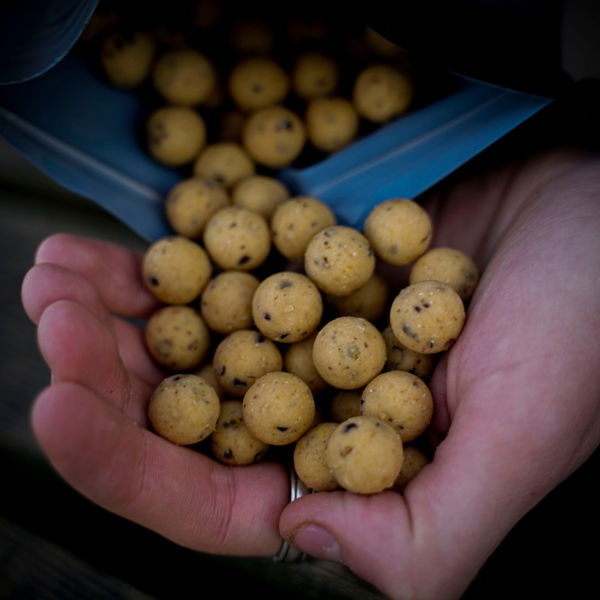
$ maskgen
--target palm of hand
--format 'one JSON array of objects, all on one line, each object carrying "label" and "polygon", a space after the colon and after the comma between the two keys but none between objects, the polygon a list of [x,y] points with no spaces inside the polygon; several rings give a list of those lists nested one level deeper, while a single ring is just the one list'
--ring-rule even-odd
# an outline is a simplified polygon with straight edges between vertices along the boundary
[{"label": "palm of hand", "polygon": [[[281,534],[318,556],[340,560],[391,596],[457,597],[515,522],[589,455],[600,438],[599,404],[593,392],[598,351],[591,344],[590,329],[597,331],[597,236],[594,232],[599,211],[593,200],[595,163],[587,159],[556,155],[458,186],[443,198],[432,198],[427,206],[434,220],[435,244],[458,247],[475,258],[484,271],[462,335],[434,373],[432,387],[437,405],[431,431],[437,447],[435,459],[410,485],[403,496],[391,492],[367,498],[343,493],[314,494],[286,507],[286,477],[281,466],[265,464],[237,469],[225,468],[194,452],[165,442],[146,431],[145,406],[151,390],[162,376],[145,353],[140,330],[111,313],[142,318],[155,307],[139,279],[139,258],[115,248],[58,235],[40,247],[36,265],[24,280],[23,301],[30,317],[39,324],[40,347],[53,372],[53,384],[37,399],[32,422],[43,448],[64,477],[93,500],[184,545],[213,553],[270,554],[277,550]],[[315,526],[328,531],[338,542],[327,545]],[[578,411],[571,409],[572,398],[577,398]]]}]

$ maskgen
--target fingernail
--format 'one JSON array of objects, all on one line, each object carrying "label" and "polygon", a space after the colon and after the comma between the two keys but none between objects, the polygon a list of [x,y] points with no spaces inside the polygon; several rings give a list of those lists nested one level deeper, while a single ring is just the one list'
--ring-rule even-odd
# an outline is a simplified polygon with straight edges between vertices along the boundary
[{"label": "fingernail", "polygon": [[299,527],[290,537],[290,544],[299,550],[316,558],[343,563],[343,560],[340,547],[334,536],[327,530],[320,526],[313,524],[306,524]]}]

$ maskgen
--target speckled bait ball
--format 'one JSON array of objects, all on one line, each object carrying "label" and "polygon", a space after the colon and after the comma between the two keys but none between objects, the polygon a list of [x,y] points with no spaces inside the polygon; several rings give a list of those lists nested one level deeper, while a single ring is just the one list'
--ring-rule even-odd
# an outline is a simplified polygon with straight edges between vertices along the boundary
[{"label": "speckled bait ball", "polygon": [[212,453],[220,462],[230,465],[246,465],[255,463],[261,460],[267,452],[269,446],[256,438],[249,432],[244,422],[242,404],[241,400],[226,400],[221,403],[220,415],[215,428],[210,437],[210,449]]},{"label": "speckled bait ball", "polygon": [[321,52],[313,51],[306,51],[298,56],[292,68],[291,80],[294,93],[299,97],[307,100],[332,94],[337,89],[340,78],[339,66],[336,60],[332,57]]},{"label": "speckled bait ball", "polygon": [[361,414],[375,417],[390,424],[397,432],[403,442],[412,441],[422,434],[430,423],[433,413],[433,401],[431,393],[427,385],[418,377],[405,371],[394,370],[380,374],[368,383],[363,390],[361,402]]},{"label": "speckled bait ball", "polygon": [[213,368],[220,386],[229,394],[235,397],[241,397],[254,382],[268,372],[281,370],[283,366],[283,359],[281,353],[275,344],[258,331],[246,329],[231,333],[218,343],[213,358]]},{"label": "speckled bait ball", "polygon": [[296,474],[308,489],[315,491],[330,491],[338,488],[339,486],[336,480],[330,472],[326,457],[327,441],[337,426],[337,423],[323,422],[312,428],[296,442],[293,455],[293,463]]},{"label": "speckled bait ball", "polygon": [[195,444],[207,438],[215,428],[220,411],[220,404],[219,399],[214,389],[201,378],[191,374],[177,374],[167,378],[160,383],[151,396],[148,408],[148,417],[157,434],[178,445],[188,445]]},{"label": "speckled bait ball", "polygon": [[149,153],[157,162],[170,167],[181,167],[192,162],[204,146],[206,141],[206,127],[203,119],[193,108],[177,106],[166,106],[157,109],[151,113],[146,125],[146,134]]},{"label": "speckled bait ball", "polygon": [[327,462],[334,477],[345,490],[361,494],[372,494],[380,492],[393,486],[401,470],[403,459],[403,443],[391,426],[375,418],[367,416],[357,416],[349,419],[338,425],[329,438],[326,453]]},{"label": "speckled bait ball", "polygon": [[465,303],[471,298],[479,279],[479,275],[477,267],[473,260],[461,251],[453,248],[440,247],[431,249],[421,256],[412,267],[409,279],[409,283],[426,280],[437,280],[448,284],[456,291]]},{"label": "speckled bait ball", "polygon": [[367,238],[354,228],[342,225],[335,225],[322,230],[313,237],[307,247],[304,259],[304,265],[306,273],[325,294],[341,296],[347,295],[355,291],[367,283],[374,273],[376,260],[370,244]]},{"label": "speckled bait ball", "polygon": [[252,301],[252,313],[255,325],[266,337],[275,341],[285,343],[293,343],[305,339],[315,331],[320,322],[323,310],[323,306],[321,294],[315,284],[303,274],[290,271],[282,271],[269,276],[260,283],[254,294]]},{"label": "speckled bait ball", "polygon": [[281,182],[273,177],[263,175],[255,174],[247,177],[236,183],[231,191],[231,200],[233,205],[245,208],[257,212],[262,215],[265,219],[270,220],[273,213],[279,204],[289,199],[290,194],[286,186]]},{"label": "speckled bait ball", "polygon": [[301,195],[290,198],[278,205],[271,218],[270,222],[273,238],[273,243],[280,253],[290,261],[303,261],[305,251],[312,237],[320,231],[337,223],[336,217],[328,205],[312,196]]},{"label": "speckled bait ball", "polygon": [[374,325],[364,319],[357,317],[346,316],[334,319],[326,324],[317,334],[313,348],[313,358],[315,366],[323,379],[333,386],[340,389],[356,389],[363,386],[374,377],[381,372],[385,364],[386,358],[386,349],[385,342],[381,334]]},{"label": "speckled bait ball", "polygon": [[204,148],[195,161],[193,167],[193,175],[215,181],[229,189],[243,179],[255,173],[255,167],[254,163],[244,148],[236,142],[218,142],[209,145]]},{"label": "speckled bait ball", "polygon": [[164,99],[169,104],[184,106],[193,106],[206,102],[214,92],[217,80],[215,67],[207,57],[192,48],[183,48],[165,51],[158,59],[152,73],[152,78],[155,89]]},{"label": "speckled bait ball", "polygon": [[154,359],[162,366],[172,371],[182,371],[196,368],[203,362],[207,355],[210,347],[210,333],[199,313],[191,307],[175,305],[161,308],[153,313],[146,324],[145,333],[145,340],[147,348]]},{"label": "speckled bait ball", "polygon": [[352,103],[345,98],[336,97],[334,98],[317,98],[311,101],[307,107],[305,116],[308,138],[314,147],[326,153],[336,152],[346,146],[357,137],[360,119]]},{"label": "speckled bait ball", "polygon": [[307,384],[299,377],[293,374],[282,371],[267,373],[256,381],[248,390],[244,396],[243,403],[243,410],[244,420],[248,428],[253,435],[267,444],[276,445],[284,445],[297,441],[311,426],[315,416],[315,405],[313,396]]},{"label": "speckled bait ball", "polygon": [[316,394],[324,390],[329,388],[329,384],[321,377],[314,364],[312,352],[316,334],[312,334],[309,338],[292,344],[286,349],[283,357],[284,361],[284,370],[296,374],[307,383],[313,393]]},{"label": "speckled bait ball", "polygon": [[414,261],[428,249],[432,238],[432,224],[429,215],[419,204],[412,200],[403,198],[393,198],[385,201],[375,206],[368,215],[364,225],[364,233],[371,244],[377,256],[383,261],[391,265],[400,266],[406,265]]},{"label": "speckled bait ball", "polygon": [[261,109],[251,114],[245,123],[242,132],[242,143],[253,160],[260,165],[273,169],[281,169],[291,164],[300,154],[305,146],[306,138],[306,129],[303,121],[296,113],[285,107],[277,105]]},{"label": "speckled bait ball", "polygon": [[271,234],[266,220],[259,214],[246,209],[234,206],[228,206],[218,211],[210,218],[205,227],[203,234],[204,246],[215,263],[223,269],[230,270],[242,270],[247,271],[255,269],[263,263],[271,250]]},{"label": "speckled bait ball", "polygon": [[367,66],[357,77],[353,89],[353,102],[359,114],[370,121],[378,123],[383,123],[406,112],[413,99],[413,85],[411,80],[407,75],[388,65],[381,64]]},{"label": "speckled bait ball", "polygon": [[388,325],[382,332],[387,348],[387,357],[386,368],[389,370],[400,370],[409,372],[425,380],[429,378],[435,365],[435,356],[431,354],[425,354],[416,352],[404,346],[396,337],[390,325]]},{"label": "speckled bait ball", "polygon": [[240,329],[246,329],[253,326],[252,309],[252,297],[260,282],[258,278],[250,273],[242,271],[225,271],[218,274],[208,283],[201,296],[200,305],[201,313],[208,326],[212,330],[222,334],[227,334]]},{"label": "speckled bait ball", "polygon": [[198,177],[194,177],[183,180],[171,188],[165,200],[165,211],[168,223],[175,233],[193,239],[199,239],[208,220],[219,209],[229,205],[229,197],[223,186],[209,180]]},{"label": "speckled bait ball", "polygon": [[402,344],[413,351],[426,354],[431,354],[448,350],[461,332],[465,319],[465,308],[460,296],[447,284],[436,281],[422,281],[410,285],[401,290],[393,302],[390,311],[390,325],[395,335]]},{"label": "speckled bait ball", "polygon": [[143,279],[149,291],[160,301],[169,304],[188,304],[198,297],[211,277],[212,267],[207,253],[199,244],[183,236],[167,236],[156,241],[147,249],[143,258],[142,267]]},{"label": "speckled bait ball", "polygon": [[123,32],[115,32],[107,36],[102,42],[100,52],[101,65],[109,82],[114,86],[124,89],[133,89],[142,84],[150,74],[155,53],[155,43],[151,37],[142,31],[138,31],[131,34],[127,34]]},{"label": "speckled bait ball", "polygon": [[271,58],[264,56],[254,56],[243,59],[234,67],[229,76],[228,87],[231,97],[235,103],[241,110],[251,112],[282,102],[287,95],[290,87],[289,77],[284,68]]}]

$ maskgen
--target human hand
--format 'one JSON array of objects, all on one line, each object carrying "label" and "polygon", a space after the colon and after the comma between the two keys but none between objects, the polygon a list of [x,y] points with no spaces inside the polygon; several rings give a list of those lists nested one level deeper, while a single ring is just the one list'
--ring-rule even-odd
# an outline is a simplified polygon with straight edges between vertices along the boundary
[{"label": "human hand", "polygon": [[430,198],[426,206],[434,220],[434,245],[459,248],[475,259],[483,274],[469,308],[467,322],[458,340],[437,367],[430,382],[436,406],[430,431],[435,453],[433,462],[421,471],[402,494],[391,491],[367,497],[339,491],[304,496],[284,509],[280,523],[281,534],[294,546],[314,556],[340,562],[392,598],[453,599],[460,597],[493,551],[513,527],[535,505],[588,458],[600,441],[599,361],[600,307],[599,279],[600,160],[569,151],[558,151],[461,183],[445,195]]},{"label": "human hand", "polygon": [[273,555],[281,545],[277,519],[289,497],[289,480],[283,466],[272,462],[234,468],[225,466],[190,448],[178,447],[147,430],[146,408],[151,392],[165,375],[155,366],[146,350],[142,330],[132,319],[146,317],[158,306],[141,281],[141,256],[112,244],[61,234],[48,238],[38,249],[34,265],[23,280],[22,299],[27,314],[38,326],[38,345],[52,373],[51,385],[38,396],[32,409],[32,424],[39,443],[58,473],[77,490],[99,505],[189,548],[216,554]]}]

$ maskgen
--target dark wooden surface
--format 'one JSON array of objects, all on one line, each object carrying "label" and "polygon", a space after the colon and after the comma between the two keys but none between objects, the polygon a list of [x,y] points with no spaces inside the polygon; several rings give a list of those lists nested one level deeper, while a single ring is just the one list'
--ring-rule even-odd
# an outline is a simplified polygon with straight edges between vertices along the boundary
[{"label": "dark wooden surface", "polygon": [[[263,598],[317,598],[374,600],[382,596],[339,566],[311,560],[295,565],[277,565],[268,559],[224,558],[188,551],[166,541],[154,534],[101,510],[74,492],[49,468],[29,428],[28,411],[35,396],[48,382],[49,373],[37,350],[35,329],[21,309],[20,286],[39,242],[52,232],[67,231],[113,240],[139,249],[144,245],[124,227],[82,199],[62,189],[40,175],[0,141],[0,273],[2,284],[0,288],[0,447],[2,486],[0,509],[0,599],[166,599],[204,595],[208,581],[226,585],[217,589],[220,597],[233,598],[252,590]],[[576,597],[596,587],[597,538],[600,531],[597,510],[600,499],[596,484],[599,453],[524,518],[488,562],[464,598],[477,599],[540,597],[563,586],[571,592],[568,597]]]}]

